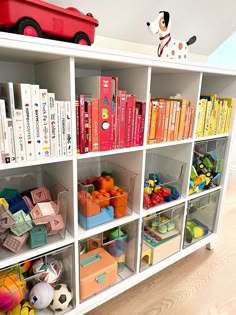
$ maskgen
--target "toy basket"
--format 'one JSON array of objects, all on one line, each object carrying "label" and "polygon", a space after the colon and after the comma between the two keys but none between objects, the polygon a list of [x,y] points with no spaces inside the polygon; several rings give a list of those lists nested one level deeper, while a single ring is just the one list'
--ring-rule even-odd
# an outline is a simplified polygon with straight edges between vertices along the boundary
[{"label": "toy basket", "polygon": [[189,195],[196,193],[203,190],[212,188],[216,187],[220,185],[221,178],[221,174],[223,170],[224,164],[224,158],[226,147],[226,138],[220,138],[218,139],[208,140],[206,141],[196,142],[194,149],[194,153],[192,167],[189,188]]},{"label": "toy basket", "polygon": [[[155,206],[160,203],[177,199],[182,195],[183,189],[183,183],[186,167],[186,163],[155,153],[148,153],[146,156],[145,177],[144,190],[144,200],[143,205],[145,209]],[[156,195],[160,195],[160,198],[156,201]],[[165,190],[162,188],[169,188],[165,194]],[[162,197],[162,191],[164,192]],[[146,200],[148,197],[148,203]]]},{"label": "toy basket", "polygon": [[43,246],[48,243],[54,242],[65,238],[66,228],[67,196],[67,189],[60,184],[45,172],[30,172],[32,173],[19,174],[1,178],[0,183],[0,238],[1,248],[0,246],[1,259],[10,255],[10,252],[14,253]]},{"label": "toy basket", "polygon": [[143,226],[142,245],[140,263],[140,270],[143,270],[165,259],[175,253],[179,251],[181,247],[183,222],[184,216],[184,204],[172,207],[167,210],[153,214],[143,218]]},{"label": "toy basket", "polygon": [[133,198],[136,174],[109,161],[100,161],[82,165],[84,166],[79,167],[78,180],[78,205],[79,223],[83,228],[88,229],[96,226],[131,214],[133,210]]},{"label": "toy basket", "polygon": [[213,232],[214,230],[215,223],[218,205],[220,192],[219,191],[215,191],[205,195],[193,199],[188,202],[188,206],[187,210],[188,212],[187,216],[185,229],[184,248],[189,246],[195,243]]}]

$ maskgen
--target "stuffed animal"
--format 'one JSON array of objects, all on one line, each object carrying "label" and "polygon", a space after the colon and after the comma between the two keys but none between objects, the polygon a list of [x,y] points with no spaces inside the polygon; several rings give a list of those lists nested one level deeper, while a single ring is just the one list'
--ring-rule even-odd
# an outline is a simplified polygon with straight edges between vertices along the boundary
[{"label": "stuffed animal", "polygon": [[188,46],[196,42],[196,36],[192,36],[187,42],[185,42],[178,40],[172,38],[170,32],[170,16],[169,12],[165,11],[160,11],[158,17],[152,22],[147,22],[147,25],[152,33],[154,34],[158,34],[159,36],[160,43],[159,44],[157,53],[158,57],[162,57],[166,58],[182,60],[182,59],[186,59],[188,55]]}]

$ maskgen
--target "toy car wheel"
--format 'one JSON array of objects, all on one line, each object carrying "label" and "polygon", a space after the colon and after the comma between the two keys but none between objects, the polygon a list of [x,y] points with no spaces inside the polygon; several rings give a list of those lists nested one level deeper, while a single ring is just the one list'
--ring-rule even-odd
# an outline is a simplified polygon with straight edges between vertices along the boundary
[{"label": "toy car wheel", "polygon": [[20,34],[35,37],[40,37],[41,35],[41,29],[39,25],[34,21],[29,19],[23,19],[18,25],[17,31],[19,35]]},{"label": "toy car wheel", "polygon": [[84,33],[79,33],[77,34],[76,34],[73,41],[75,41],[73,42],[81,45],[86,45],[91,46],[91,44],[90,40],[86,34]]}]

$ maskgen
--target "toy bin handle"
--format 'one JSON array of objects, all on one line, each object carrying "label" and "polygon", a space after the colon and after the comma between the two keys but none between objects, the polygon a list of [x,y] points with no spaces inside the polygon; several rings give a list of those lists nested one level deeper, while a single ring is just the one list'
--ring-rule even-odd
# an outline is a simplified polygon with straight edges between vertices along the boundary
[{"label": "toy bin handle", "polygon": [[106,273],[105,273],[101,275],[96,278],[96,281],[99,283],[103,283],[101,282],[105,281],[106,277]]}]

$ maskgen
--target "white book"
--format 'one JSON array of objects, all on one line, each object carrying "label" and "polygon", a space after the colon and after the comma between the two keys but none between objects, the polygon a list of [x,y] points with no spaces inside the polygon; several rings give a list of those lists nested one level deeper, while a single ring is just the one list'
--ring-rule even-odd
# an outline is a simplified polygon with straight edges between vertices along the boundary
[{"label": "white book", "polygon": [[13,124],[14,136],[15,150],[16,158],[16,162],[19,162],[26,161],[25,142],[25,137],[23,123],[23,111],[20,109],[15,109],[13,115]]},{"label": "white book", "polygon": [[5,100],[6,110],[6,115],[8,118],[12,118],[15,109],[14,92],[13,82],[0,82],[0,98]]},{"label": "white book", "polygon": [[49,122],[49,114],[48,97],[48,93],[47,89],[40,89],[40,99],[41,111],[42,131],[42,150],[43,158],[49,158],[50,156],[50,141]]},{"label": "white book", "polygon": [[18,109],[22,109],[23,117],[23,121],[25,136],[25,143],[26,159],[29,160],[35,160],[35,153],[34,138],[33,127],[32,112],[31,93],[30,84],[20,83],[14,83],[14,88],[15,108]]},{"label": "white book", "polygon": [[39,85],[35,84],[36,85],[31,85],[31,95],[32,111],[33,131],[34,135],[35,153],[35,158],[38,159],[42,159],[42,125],[40,99],[40,94],[39,89],[40,89]]},{"label": "white book", "polygon": [[71,156],[72,154],[72,127],[71,110],[71,102],[69,101],[65,101],[66,115],[66,154],[67,156]]},{"label": "white book", "polygon": [[49,114],[49,123],[50,141],[50,145],[51,157],[57,157],[58,155],[58,136],[57,129],[56,114],[56,110],[55,93],[48,93]]},{"label": "white book", "polygon": [[66,114],[65,103],[64,101],[60,101],[60,105],[61,119],[61,136],[62,152],[62,156],[66,156],[67,145],[66,136]]},{"label": "white book", "polygon": [[2,130],[3,144],[4,152],[3,163],[10,163],[10,150],[8,138],[8,128],[7,121],[5,104],[5,100],[1,99],[0,100],[0,108],[1,124]]},{"label": "white book", "polygon": [[11,118],[7,118],[8,133],[8,137],[10,153],[10,159],[11,163],[15,163],[16,161],[16,156],[15,147],[14,136],[13,123],[13,119]]},{"label": "white book", "polygon": [[56,108],[56,120],[58,140],[58,156],[62,156],[62,146],[61,129],[61,107],[60,103],[62,102],[56,100],[55,102]]}]

